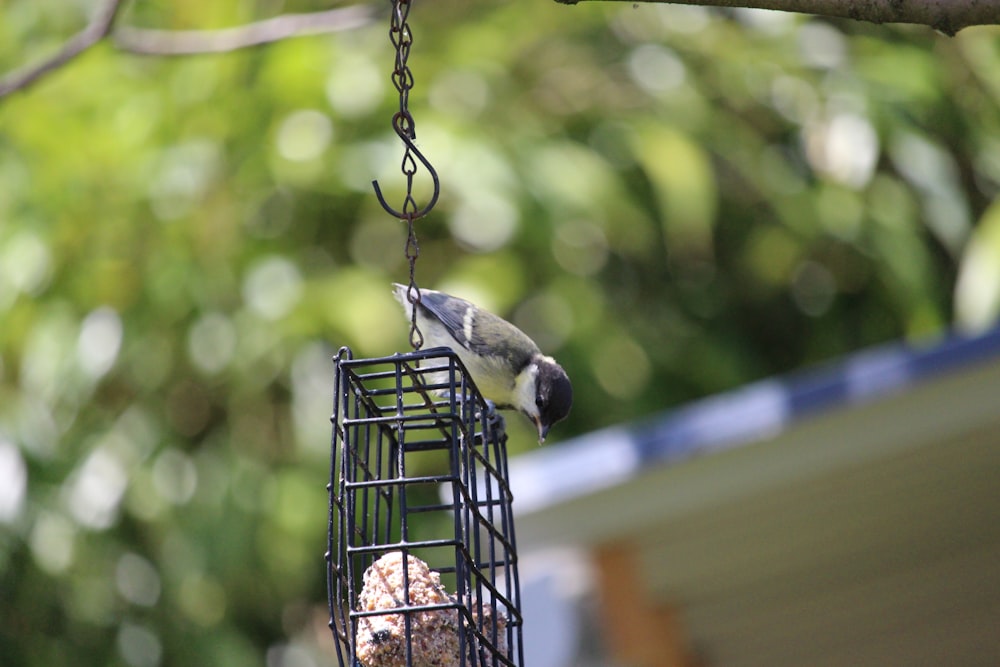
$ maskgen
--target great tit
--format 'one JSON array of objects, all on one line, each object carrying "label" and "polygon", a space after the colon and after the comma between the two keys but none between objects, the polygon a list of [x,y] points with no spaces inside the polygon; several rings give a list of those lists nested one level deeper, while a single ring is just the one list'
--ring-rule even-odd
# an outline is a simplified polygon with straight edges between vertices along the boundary
[{"label": "great tit", "polygon": [[[481,395],[499,408],[514,408],[528,417],[537,428],[540,444],[544,440],[551,426],[567,416],[572,404],[572,387],[566,372],[553,358],[543,355],[535,342],[513,324],[462,299],[435,290],[421,289],[416,322],[423,336],[426,348],[447,347],[455,352],[468,370]],[[413,307],[408,298],[408,286],[394,283],[394,296],[403,305],[408,318],[412,318]]]}]

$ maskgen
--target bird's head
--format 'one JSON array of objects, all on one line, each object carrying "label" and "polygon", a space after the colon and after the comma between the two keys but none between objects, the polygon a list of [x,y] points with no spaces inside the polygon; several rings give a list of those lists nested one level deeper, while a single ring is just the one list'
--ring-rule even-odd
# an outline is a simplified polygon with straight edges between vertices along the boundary
[{"label": "bird's head", "polygon": [[522,373],[527,375],[523,392],[517,392],[522,398],[515,407],[527,416],[536,425],[540,443],[544,441],[551,426],[563,419],[569,414],[572,405],[573,395],[572,386],[568,376],[561,366],[550,357],[537,355]]}]

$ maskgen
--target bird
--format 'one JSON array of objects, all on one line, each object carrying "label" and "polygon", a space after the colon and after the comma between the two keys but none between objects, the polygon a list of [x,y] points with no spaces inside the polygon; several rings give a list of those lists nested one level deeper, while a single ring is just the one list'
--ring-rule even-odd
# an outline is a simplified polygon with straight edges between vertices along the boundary
[{"label": "bird", "polygon": [[551,427],[569,414],[573,398],[572,385],[566,372],[553,358],[542,354],[537,344],[516,326],[466,300],[439,291],[421,288],[417,305],[409,301],[409,286],[393,283],[395,298],[400,302],[411,322],[416,306],[416,323],[422,334],[426,347],[447,347],[454,351],[467,369],[479,393],[498,408],[515,409],[525,415],[536,427],[540,444],[544,441]]}]

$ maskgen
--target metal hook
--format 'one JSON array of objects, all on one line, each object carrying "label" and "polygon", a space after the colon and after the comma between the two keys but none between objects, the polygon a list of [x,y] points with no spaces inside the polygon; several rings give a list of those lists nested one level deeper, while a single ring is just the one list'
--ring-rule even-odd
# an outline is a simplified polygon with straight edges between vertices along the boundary
[{"label": "metal hook", "polygon": [[[407,154],[412,153],[427,170],[432,178],[433,186],[433,194],[428,204],[423,208],[415,212],[405,212],[405,204],[403,213],[393,209],[384,198],[377,180],[372,181],[376,196],[383,209],[391,215],[401,220],[412,220],[423,217],[431,211],[437,202],[440,192],[439,178],[436,171],[427,159],[416,146],[413,139],[413,124],[411,119],[408,124],[408,129],[401,126],[399,121],[403,114],[397,113],[393,119],[393,127],[397,134],[406,146]],[[408,182],[407,193],[407,201],[411,201],[410,185]],[[412,174],[408,174],[408,177],[412,183]]]}]

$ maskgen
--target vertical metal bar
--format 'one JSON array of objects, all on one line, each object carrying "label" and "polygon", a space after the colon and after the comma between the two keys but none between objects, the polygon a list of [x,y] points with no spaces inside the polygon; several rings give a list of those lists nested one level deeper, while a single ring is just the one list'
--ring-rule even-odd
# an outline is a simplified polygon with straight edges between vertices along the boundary
[{"label": "vertical metal bar", "polygon": [[[342,506],[339,555],[343,566],[341,576],[346,579],[347,601],[352,600],[356,597],[354,587],[354,565],[349,549],[355,533],[356,501],[351,484],[355,458],[354,454],[356,429],[348,423],[353,415],[351,409],[353,404],[356,413],[357,401],[348,372],[342,361],[339,369],[341,377],[341,406],[342,438],[339,451],[341,456],[339,484],[342,492]],[[354,620],[350,618],[350,606],[348,602],[343,631],[348,638],[348,654],[352,665],[355,657],[353,637],[356,633],[356,625]],[[340,600],[340,604],[344,606],[345,600]]]},{"label": "vertical metal bar", "polygon": [[509,486],[509,472],[505,433],[499,439],[500,454],[498,458],[498,469],[501,478],[505,483],[501,519],[502,530],[509,547],[505,577],[508,584],[507,595],[514,607],[508,610],[508,650],[517,654],[509,656],[519,665],[524,665],[522,633],[523,621],[521,614],[521,602],[515,531],[512,508],[513,499]]},{"label": "vertical metal bar", "polygon": [[[342,513],[342,488],[338,481],[338,448],[343,436],[340,420],[342,416],[341,405],[343,395],[341,366],[340,362],[348,348],[342,348],[334,358],[335,366],[333,401],[329,481],[327,486],[329,510],[328,519],[327,551],[325,555],[328,599],[328,605],[330,614],[329,625],[332,632],[339,662],[343,664],[344,660],[342,643],[337,630],[337,619],[340,619],[341,627],[346,629],[339,601],[342,599],[342,564],[339,551],[334,555],[334,512]],[[343,540],[343,516],[337,516],[338,539]],[[335,557],[337,574],[334,576],[334,561]]]}]

